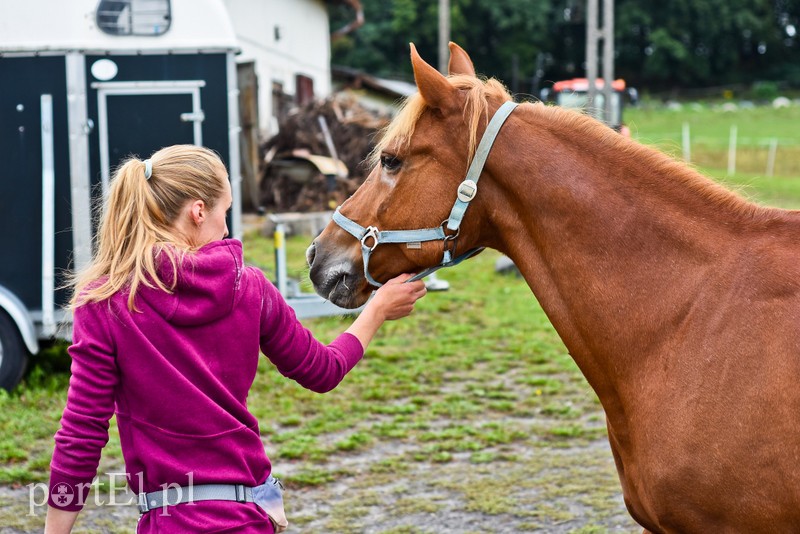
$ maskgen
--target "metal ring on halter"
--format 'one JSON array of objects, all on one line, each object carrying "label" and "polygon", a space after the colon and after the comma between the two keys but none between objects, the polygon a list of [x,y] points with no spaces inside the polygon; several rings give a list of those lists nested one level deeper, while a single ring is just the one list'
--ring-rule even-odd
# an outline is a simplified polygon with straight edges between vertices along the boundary
[{"label": "metal ring on halter", "polygon": [[453,261],[453,258],[456,254],[456,241],[460,233],[460,226],[456,229],[455,233],[448,235],[446,226],[449,220],[442,221],[442,227],[445,234],[444,238],[442,239],[443,249],[443,256],[441,264],[443,265],[448,264]]},{"label": "metal ring on halter", "polygon": [[[379,236],[379,230],[373,226],[369,226],[365,231],[365,232],[361,239],[361,243],[362,247],[371,251],[375,249],[379,243],[378,234]],[[368,238],[372,238],[373,243],[370,247],[365,242]]]},{"label": "metal ring on halter", "polygon": [[446,231],[449,220],[444,220],[441,224],[441,226],[445,234],[443,240],[444,242],[454,240],[459,236],[460,232],[460,226],[456,229],[454,234],[448,235]]}]

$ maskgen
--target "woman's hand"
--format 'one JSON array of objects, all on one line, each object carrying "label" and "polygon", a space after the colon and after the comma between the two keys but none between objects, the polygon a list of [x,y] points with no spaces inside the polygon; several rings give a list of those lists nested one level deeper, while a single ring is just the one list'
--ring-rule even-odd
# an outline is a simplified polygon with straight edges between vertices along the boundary
[{"label": "woman's hand", "polygon": [[384,320],[396,320],[410,315],[417,300],[424,296],[427,292],[424,281],[420,280],[409,283],[404,283],[414,275],[410,274],[403,274],[390,280],[376,291],[371,301],[367,304],[367,308],[372,306],[376,308],[376,313],[380,313]]},{"label": "woman's hand", "polygon": [[426,294],[425,284],[421,280],[409,283],[404,282],[412,277],[412,274],[403,274],[390,280],[377,290],[362,312],[347,331],[358,338],[365,350],[380,327],[385,321],[399,319],[410,315],[417,300]]}]

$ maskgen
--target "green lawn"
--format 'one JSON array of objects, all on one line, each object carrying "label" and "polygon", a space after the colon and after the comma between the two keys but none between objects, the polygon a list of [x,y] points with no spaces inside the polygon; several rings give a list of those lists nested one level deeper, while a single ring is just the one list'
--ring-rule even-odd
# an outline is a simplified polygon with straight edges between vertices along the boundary
[{"label": "green lawn", "polygon": [[[522,279],[494,274],[493,265],[499,255],[490,251],[441,275],[453,286],[449,292],[428,294],[411,318],[385,325],[363,360],[335,392],[316,396],[281,376],[263,359],[248,405],[259,419],[267,451],[290,490],[286,501],[297,532],[480,532],[503,526],[509,531],[636,532],[623,507],[611,456],[607,449],[603,415],[598,402]],[[25,382],[11,394],[0,391],[0,532],[31,532],[41,529],[42,514],[28,515],[26,484],[46,481],[52,442],[66,395],[68,362],[61,346],[35,358]],[[671,115],[666,111],[629,110],[628,118],[638,139],[652,143],[674,142],[684,120],[697,121],[698,133],[721,131],[724,139],[729,117],[709,111],[701,115]],[[765,204],[800,208],[800,174],[767,178],[755,173],[724,177],[724,169],[708,172]],[[83,531],[131,532],[136,513],[119,518],[98,507],[83,515]],[[768,109],[752,117],[760,135],[769,135],[769,124],[782,125],[781,139],[800,141],[796,126],[798,109],[793,107],[791,120]],[[246,259],[272,273],[272,240],[250,233],[245,240]],[[330,340],[349,325],[350,318],[334,317],[305,322],[320,339]],[[308,237],[289,239],[290,274],[305,276],[303,253]],[[114,427],[100,470],[120,469],[122,459]]]},{"label": "green lawn", "polygon": [[720,106],[696,105],[684,105],[682,111],[676,111],[663,107],[629,107],[625,109],[625,121],[630,127],[635,137],[646,142],[669,140],[679,143],[681,138],[681,127],[684,122],[689,123],[693,137],[699,140],[706,140],[727,145],[730,126],[737,125],[740,143],[751,144],[755,140],[778,138],[781,143],[800,145],[800,106],[777,109],[767,106],[739,109],[735,111],[724,111]]},{"label": "green lawn", "polygon": [[774,176],[793,177],[800,176],[800,106],[777,109],[766,106],[726,111],[719,106],[694,105],[684,105],[680,112],[661,107],[626,108],[624,121],[630,126],[633,137],[644,143],[658,146],[663,150],[678,157],[682,156],[682,130],[684,122],[689,125],[691,144],[691,162],[703,168],[727,170],[728,165],[728,151],[731,126],[737,126],[737,144],[736,167],[739,174],[765,175],[770,142],[774,139],[778,142],[775,160]]}]

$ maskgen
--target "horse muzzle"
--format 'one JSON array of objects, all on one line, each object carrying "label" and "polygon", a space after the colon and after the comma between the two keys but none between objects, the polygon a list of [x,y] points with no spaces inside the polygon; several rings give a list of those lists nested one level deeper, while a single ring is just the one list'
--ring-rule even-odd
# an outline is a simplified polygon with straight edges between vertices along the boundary
[{"label": "horse muzzle", "polygon": [[357,308],[365,303],[371,294],[372,289],[363,277],[361,266],[343,251],[335,249],[329,252],[324,246],[315,240],[306,251],[306,259],[310,268],[309,277],[317,294],[330,301],[337,306],[348,309]]}]

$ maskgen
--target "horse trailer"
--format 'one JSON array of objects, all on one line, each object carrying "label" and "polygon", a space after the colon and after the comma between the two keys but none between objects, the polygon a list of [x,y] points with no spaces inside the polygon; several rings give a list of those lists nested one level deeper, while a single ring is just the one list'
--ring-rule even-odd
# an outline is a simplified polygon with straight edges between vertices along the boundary
[{"label": "horse trailer", "polygon": [[201,144],[218,152],[227,162],[234,198],[230,227],[233,236],[241,238],[239,126],[236,56],[238,41],[222,0],[43,0],[0,3],[0,161],[0,229],[5,246],[0,268],[0,387],[11,388],[22,378],[28,355],[38,352],[40,341],[71,337],[70,318],[64,307],[70,297],[64,287],[66,272],[85,266],[92,258],[93,208],[106,192],[112,170],[130,154],[146,157],[163,146],[181,143]]}]

